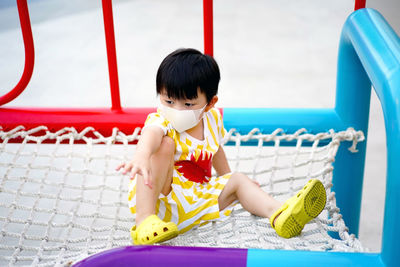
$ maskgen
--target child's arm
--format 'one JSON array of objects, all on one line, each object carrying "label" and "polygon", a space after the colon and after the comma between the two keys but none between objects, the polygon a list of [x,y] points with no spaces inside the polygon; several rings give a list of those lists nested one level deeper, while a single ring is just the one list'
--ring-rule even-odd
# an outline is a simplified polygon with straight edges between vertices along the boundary
[{"label": "child's arm", "polygon": [[164,133],[162,129],[156,126],[150,126],[142,129],[141,137],[137,145],[136,151],[132,160],[128,164],[123,163],[117,167],[117,171],[123,168],[123,174],[130,172],[131,179],[134,179],[136,174],[142,175],[144,179],[145,184],[152,188],[152,181],[150,163],[150,157],[159,149]]},{"label": "child's arm", "polygon": [[218,150],[213,157],[213,161],[212,159],[213,166],[216,171],[218,176],[221,176],[227,173],[231,172],[224,150],[222,146],[220,146]]}]

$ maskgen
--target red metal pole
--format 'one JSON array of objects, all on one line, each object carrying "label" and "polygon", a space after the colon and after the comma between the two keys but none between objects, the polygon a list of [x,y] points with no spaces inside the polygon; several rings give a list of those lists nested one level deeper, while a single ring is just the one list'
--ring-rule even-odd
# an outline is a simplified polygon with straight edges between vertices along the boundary
[{"label": "red metal pole", "polygon": [[24,70],[19,82],[13,89],[6,94],[0,97],[0,106],[8,103],[13,100],[17,97],[24,91],[28,84],[31,78],[33,72],[34,64],[34,46],[30,21],[29,12],[26,0],[17,0],[17,5],[18,9],[21,28],[24,43],[25,55],[25,61]]},{"label": "red metal pole", "polygon": [[366,6],[366,0],[355,0],[355,7],[354,9],[355,11],[359,9],[367,7]]},{"label": "red metal pole", "polygon": [[116,53],[115,38],[113,19],[112,0],[102,0],[103,15],[104,21],[105,33],[107,52],[108,63],[111,94],[112,102],[112,111],[120,111],[121,109],[119,86],[118,74]]},{"label": "red metal pole", "polygon": [[213,1],[211,0],[203,0],[203,9],[204,29],[204,53],[208,55],[213,56]]}]

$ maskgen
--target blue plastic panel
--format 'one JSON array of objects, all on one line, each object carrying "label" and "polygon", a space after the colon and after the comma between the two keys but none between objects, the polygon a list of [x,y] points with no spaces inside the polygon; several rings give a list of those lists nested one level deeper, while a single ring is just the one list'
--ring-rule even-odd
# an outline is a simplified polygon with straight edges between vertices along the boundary
[{"label": "blue plastic panel", "polygon": [[[379,13],[372,9],[360,9],[349,16],[343,28],[339,47],[336,104],[334,109],[240,109],[230,108],[224,109],[224,121],[227,129],[234,128],[243,134],[256,127],[263,132],[271,132],[277,128],[282,128],[288,133],[292,133],[301,128],[305,128],[310,132],[326,131],[332,128],[337,131],[352,127],[363,132],[367,137],[371,88],[372,84],[381,102],[385,119],[387,146],[387,180],[382,250],[382,254],[351,254],[344,257],[342,262],[338,254],[323,253],[316,255],[312,253],[301,253],[301,258],[293,257],[294,263],[300,260],[308,259],[311,254],[310,262],[318,262],[322,265],[322,258],[328,262],[348,266],[347,261],[352,264],[358,262],[368,264],[381,264],[380,257],[386,266],[398,266],[399,261],[395,258],[400,254],[400,247],[398,243],[400,239],[399,223],[400,219],[400,40],[393,30]],[[335,164],[334,175],[334,187],[338,204],[351,233],[358,234],[366,142],[358,144],[359,153],[353,155],[344,145],[339,149]],[[272,251],[259,251],[259,258],[265,259],[264,265],[250,265],[254,266],[265,266],[265,264],[281,264],[281,261],[271,262],[271,257],[284,258],[290,262],[287,252]],[[291,257],[298,252],[292,252]]]}]

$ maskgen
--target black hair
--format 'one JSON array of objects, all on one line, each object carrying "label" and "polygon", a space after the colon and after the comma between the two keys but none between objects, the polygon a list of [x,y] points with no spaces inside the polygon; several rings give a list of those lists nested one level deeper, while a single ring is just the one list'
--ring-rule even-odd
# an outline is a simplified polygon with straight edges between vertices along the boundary
[{"label": "black hair", "polygon": [[214,96],[217,95],[220,78],[220,72],[217,63],[213,57],[202,53],[195,49],[189,48],[185,48],[183,49],[178,49],[167,56],[161,63],[157,72],[156,82],[157,94],[159,94],[165,91],[168,97],[176,99],[192,99],[197,98],[198,87],[201,92],[205,94],[207,99],[208,104]]}]

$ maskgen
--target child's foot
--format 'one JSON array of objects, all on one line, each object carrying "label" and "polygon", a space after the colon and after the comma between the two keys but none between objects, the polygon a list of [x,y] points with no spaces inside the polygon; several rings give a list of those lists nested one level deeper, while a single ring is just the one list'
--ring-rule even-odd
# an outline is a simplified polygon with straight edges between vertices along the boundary
[{"label": "child's foot", "polygon": [[270,221],[272,226],[281,237],[290,238],[299,235],[306,224],[320,214],[324,208],[326,203],[326,192],[322,183],[318,179],[313,179],[308,182],[298,194],[289,199],[271,216]]},{"label": "child's foot", "polygon": [[148,245],[163,242],[173,238],[178,235],[178,229],[175,223],[171,222],[165,222],[161,220],[158,216],[154,215],[150,215],[140,223],[139,228],[138,226],[136,230],[136,225],[132,227],[130,231],[133,242],[136,245]]}]

